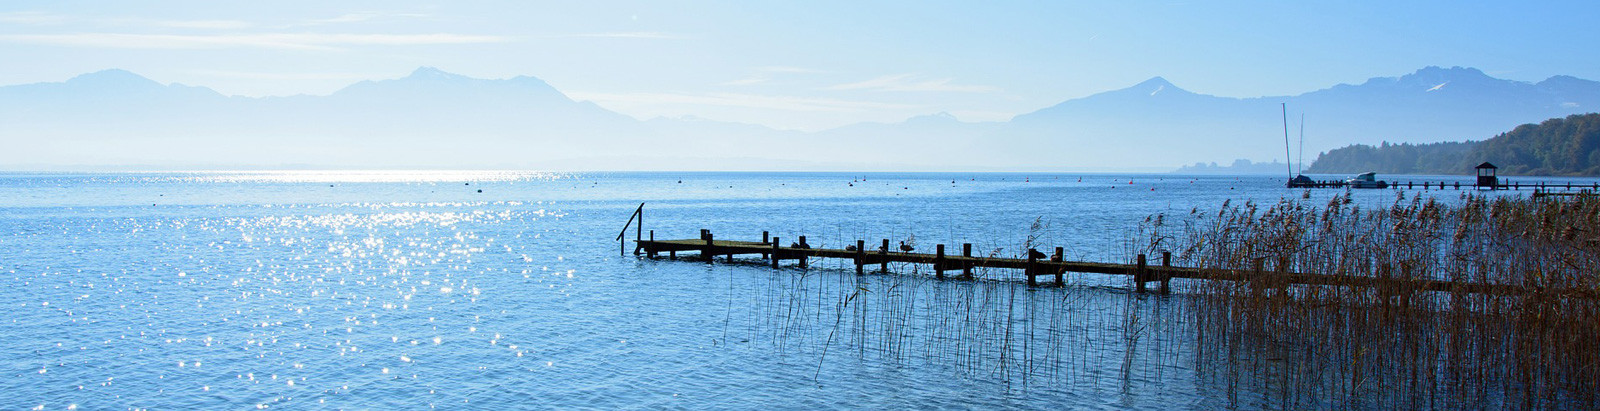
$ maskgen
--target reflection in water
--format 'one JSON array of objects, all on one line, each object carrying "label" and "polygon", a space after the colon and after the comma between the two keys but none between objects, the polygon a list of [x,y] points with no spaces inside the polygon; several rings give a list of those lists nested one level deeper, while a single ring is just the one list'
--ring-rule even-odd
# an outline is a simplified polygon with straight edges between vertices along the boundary
[{"label": "reflection in water", "polygon": [[[756,291],[730,302],[724,339],[754,340],[771,349],[773,354],[816,365],[811,378],[826,378],[828,367],[849,367],[852,361],[866,361],[923,370],[948,378],[994,380],[1009,390],[1080,390],[1110,395],[1158,392],[1168,384],[1183,384],[1190,379],[1182,373],[1194,360],[1180,344],[1190,344],[1193,335],[1184,318],[1165,313],[1184,296],[1140,295],[1084,284],[1032,289],[1018,282],[1005,280],[943,281],[918,272],[919,267],[907,264],[890,270],[910,275],[876,273],[859,276],[847,271],[786,269],[762,275],[728,279]],[[998,277],[996,273],[979,273],[977,278]]]}]

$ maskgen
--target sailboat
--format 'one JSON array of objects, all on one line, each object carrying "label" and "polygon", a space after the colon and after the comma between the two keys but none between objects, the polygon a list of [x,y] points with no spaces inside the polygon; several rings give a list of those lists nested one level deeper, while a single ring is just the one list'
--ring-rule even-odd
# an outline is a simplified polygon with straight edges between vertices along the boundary
[{"label": "sailboat", "polygon": [[[1303,114],[1300,125],[1300,139],[1301,151],[1300,164],[1301,172],[1296,172],[1292,160],[1289,165],[1290,174],[1295,175],[1285,185],[1289,188],[1305,188],[1334,187],[1341,186],[1358,189],[1382,189],[1391,186],[1385,181],[1376,179],[1376,172],[1361,173],[1341,182],[1319,183],[1303,175],[1304,118]],[[1282,104],[1285,141],[1286,157],[1291,157],[1287,120],[1286,103]]]},{"label": "sailboat", "polygon": [[[1286,188],[1314,188],[1320,186],[1316,182],[1300,173],[1295,172],[1293,162],[1287,160],[1290,154],[1290,148],[1288,131],[1287,126],[1287,120],[1286,103],[1282,103],[1286,154],[1286,162],[1289,162],[1290,174],[1294,175],[1286,184]],[[1301,146],[1303,154],[1304,120],[1302,116],[1301,127]],[[1302,157],[1301,165],[1303,169],[1303,156]]]}]

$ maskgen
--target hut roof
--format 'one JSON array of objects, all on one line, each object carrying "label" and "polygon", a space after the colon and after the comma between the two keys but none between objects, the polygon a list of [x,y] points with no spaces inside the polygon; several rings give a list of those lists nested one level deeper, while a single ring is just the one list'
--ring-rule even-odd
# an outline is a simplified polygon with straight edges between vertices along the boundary
[{"label": "hut roof", "polygon": [[1479,165],[1474,168],[1476,169],[1497,169],[1498,167],[1488,162],[1484,162]]}]

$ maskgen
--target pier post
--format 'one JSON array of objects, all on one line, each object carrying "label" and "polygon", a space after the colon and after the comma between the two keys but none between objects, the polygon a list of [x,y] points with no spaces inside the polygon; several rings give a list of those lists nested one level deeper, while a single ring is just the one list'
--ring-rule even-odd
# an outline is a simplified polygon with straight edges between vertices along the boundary
[{"label": "pier post", "polygon": [[[803,249],[800,251],[799,262],[799,267],[803,269],[808,268],[807,251]],[[799,243],[806,244],[806,236],[799,236]]]},{"label": "pier post", "polygon": [[[769,231],[762,231],[762,244],[766,244],[771,243],[769,236]],[[764,253],[763,252],[762,257],[764,259],[768,258],[768,254]]]},{"label": "pier post", "polygon": [[[653,247],[648,250],[648,257],[653,259],[658,257],[658,253]],[[654,242],[654,231],[650,229],[649,234],[649,241]]]},{"label": "pier post", "polygon": [[864,261],[865,257],[864,240],[857,240],[856,245],[855,266],[857,275],[861,275],[864,274]]},{"label": "pier post", "polygon": [[1253,259],[1251,272],[1249,274],[1248,283],[1252,297],[1259,297],[1265,287],[1264,280],[1264,257],[1258,257]]},{"label": "pier post", "polygon": [[1142,293],[1146,291],[1146,286],[1145,282],[1148,280],[1146,254],[1137,254],[1136,269],[1134,276],[1134,280],[1136,283],[1136,291]]},{"label": "pier post", "polygon": [[1036,280],[1034,275],[1036,271],[1037,259],[1036,254],[1037,254],[1036,250],[1030,248],[1028,251],[1027,263],[1024,270],[1027,284],[1030,288],[1036,286]]},{"label": "pier post", "polygon": [[[1058,287],[1064,287],[1064,269],[1059,264],[1051,268],[1055,275],[1055,280]],[[1064,252],[1063,247],[1056,247],[1050,261],[1054,263],[1061,263],[1063,260],[1063,256]]]},{"label": "pier post", "polygon": [[701,253],[707,263],[713,262],[714,256],[714,237],[709,230],[703,230],[703,237],[705,240],[705,247]]},{"label": "pier post", "polygon": [[[972,279],[971,261],[968,260],[962,263],[962,276],[966,279]],[[972,256],[972,245],[969,243],[963,243],[963,247],[962,256],[970,259]]]},{"label": "pier post", "polygon": [[938,244],[936,247],[936,256],[934,266],[934,270],[936,274],[936,278],[942,280],[944,276],[943,272],[945,268],[945,244]]},{"label": "pier post", "polygon": [[1168,251],[1162,251],[1162,273],[1159,277],[1161,285],[1160,286],[1160,294],[1169,294],[1170,292],[1169,285],[1170,287],[1171,271],[1171,253]]},{"label": "pier post", "polygon": [[889,239],[882,239],[882,245],[880,249],[880,256],[882,257],[880,261],[880,271],[887,272],[888,268],[888,259]]},{"label": "pier post", "polygon": [[780,259],[779,251],[780,243],[780,238],[776,237],[772,237],[771,246],[771,252],[770,263],[772,268],[778,268]]}]

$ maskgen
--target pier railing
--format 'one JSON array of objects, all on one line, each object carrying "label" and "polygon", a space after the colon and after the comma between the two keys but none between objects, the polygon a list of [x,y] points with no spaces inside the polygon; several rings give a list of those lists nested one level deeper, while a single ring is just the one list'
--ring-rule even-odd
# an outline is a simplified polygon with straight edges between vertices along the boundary
[{"label": "pier railing", "polygon": [[626,232],[637,218],[638,224],[636,227],[636,236],[635,240],[636,246],[634,252],[635,255],[639,255],[641,247],[643,247],[642,237],[643,225],[643,208],[645,204],[642,202],[630,217],[628,221],[619,233],[616,239],[619,243],[619,255],[626,255],[626,241],[624,240]]}]

